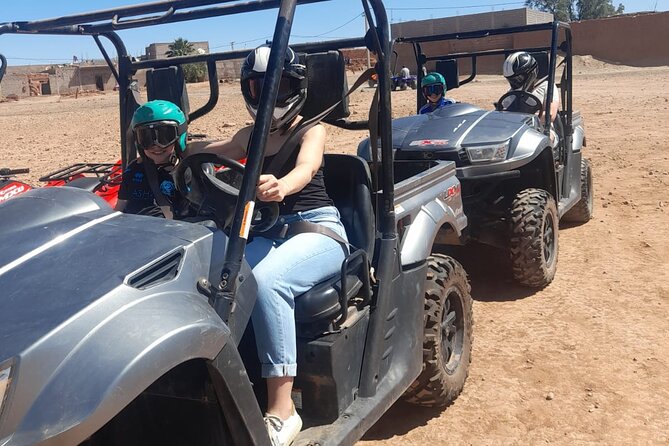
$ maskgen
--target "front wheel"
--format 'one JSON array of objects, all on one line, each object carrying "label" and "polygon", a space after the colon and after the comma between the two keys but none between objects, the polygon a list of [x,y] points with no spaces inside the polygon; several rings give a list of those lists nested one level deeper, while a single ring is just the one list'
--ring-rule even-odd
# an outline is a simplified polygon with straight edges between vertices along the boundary
[{"label": "front wheel", "polygon": [[452,258],[441,254],[434,254],[427,259],[428,263],[424,299],[423,370],[403,396],[408,402],[428,407],[445,407],[455,400],[462,390],[467,377],[471,358],[473,316],[469,282],[462,266]]},{"label": "front wheel", "polygon": [[557,209],[554,198],[546,191],[539,189],[525,189],[517,194],[510,209],[510,219],[511,231],[509,243],[511,263],[515,280],[521,284],[529,287],[540,288],[544,287],[551,283],[556,273],[558,253],[558,222]]}]

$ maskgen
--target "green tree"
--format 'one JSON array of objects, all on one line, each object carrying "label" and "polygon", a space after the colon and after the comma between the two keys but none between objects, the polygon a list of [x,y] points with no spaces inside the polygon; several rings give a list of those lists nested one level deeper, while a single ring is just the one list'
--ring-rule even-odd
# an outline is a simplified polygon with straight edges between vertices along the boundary
[{"label": "green tree", "polygon": [[616,14],[620,14],[624,12],[624,6],[621,2],[617,8],[614,7],[611,0],[577,0],[576,5],[579,20],[596,19],[596,18],[612,16]]},{"label": "green tree", "polygon": [[624,6],[621,2],[616,9],[613,5],[612,0],[526,0],[525,4],[529,7],[552,13],[555,19],[563,21],[582,20],[599,18],[624,13]]},{"label": "green tree", "polygon": [[191,43],[186,39],[181,38],[177,38],[174,42],[168,45],[169,50],[165,53],[167,57],[173,57],[184,56],[192,54],[195,52],[195,49],[192,43]]},{"label": "green tree", "polygon": [[573,5],[574,7],[573,0],[526,0],[525,4],[528,7],[551,13],[553,14],[555,20],[566,21],[571,21],[574,17]]},{"label": "green tree", "polygon": [[[198,52],[195,48],[193,44],[186,39],[181,38],[177,38],[174,42],[168,45],[169,50],[165,53],[167,57],[187,56]],[[207,77],[207,69],[205,63],[194,63],[192,64],[187,64],[182,66],[184,73],[185,80],[187,83],[200,82],[204,81]]]}]

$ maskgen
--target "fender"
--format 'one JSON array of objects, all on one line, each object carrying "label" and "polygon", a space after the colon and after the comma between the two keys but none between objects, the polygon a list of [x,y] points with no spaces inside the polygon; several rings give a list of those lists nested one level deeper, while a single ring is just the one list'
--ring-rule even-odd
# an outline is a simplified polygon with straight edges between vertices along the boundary
[{"label": "fender", "polygon": [[[101,321],[70,349],[55,368],[46,370],[37,360],[44,357],[53,346],[49,339],[39,343],[26,354],[24,360],[19,359],[13,393],[23,399],[11,401],[3,428],[15,426],[8,442],[0,441],[3,446],[31,444],[78,444],[103,426],[152,383],[177,365],[193,358],[214,359],[226,343],[230,341],[230,332],[202,295],[196,293],[165,292],[155,293],[122,305]],[[57,329],[48,338],[66,339],[81,332],[81,325],[86,323],[85,318],[79,318]],[[114,302],[99,302],[98,306],[110,306]]]},{"label": "fender", "polygon": [[[398,221],[408,221],[401,242],[401,258],[402,266],[410,266],[424,261],[432,251],[433,245],[438,234],[445,236],[452,235],[454,239],[453,243],[457,243],[463,229],[467,224],[467,218],[464,214],[461,193],[461,186],[455,175],[454,162],[443,163],[443,171],[424,185],[407,185],[412,187],[411,194],[416,194],[408,198],[403,198],[401,183],[395,188],[399,191],[397,197],[400,204],[396,204],[396,214]],[[440,234],[443,228],[450,234]],[[429,175],[430,171],[426,171],[423,175]],[[441,169],[438,166],[429,170]],[[409,213],[404,209],[412,209]]]},{"label": "fender", "polygon": [[0,203],[9,199],[15,196],[23,193],[28,191],[32,189],[32,187],[24,183],[19,182],[15,181],[11,181],[7,184],[0,184]]}]

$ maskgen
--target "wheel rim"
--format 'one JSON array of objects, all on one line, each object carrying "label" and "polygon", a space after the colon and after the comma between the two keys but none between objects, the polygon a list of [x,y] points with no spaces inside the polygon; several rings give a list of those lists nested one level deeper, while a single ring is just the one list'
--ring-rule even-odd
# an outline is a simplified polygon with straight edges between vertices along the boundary
[{"label": "wheel rim", "polygon": [[547,265],[551,264],[554,256],[555,250],[555,227],[553,218],[552,214],[548,213],[546,217],[544,224],[543,239],[544,239],[543,250],[544,260]]},{"label": "wheel rim", "polygon": [[452,374],[456,370],[460,362],[462,356],[464,335],[464,310],[460,293],[458,289],[450,289],[445,300],[442,314],[441,327],[441,354],[447,373]]}]

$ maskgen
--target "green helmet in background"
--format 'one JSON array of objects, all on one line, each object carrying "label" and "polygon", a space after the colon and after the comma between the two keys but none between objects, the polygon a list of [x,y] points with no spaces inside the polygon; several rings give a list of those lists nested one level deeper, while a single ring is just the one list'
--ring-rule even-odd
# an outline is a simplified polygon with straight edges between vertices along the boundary
[{"label": "green helmet in background", "polygon": [[432,85],[437,85],[439,84],[444,86],[444,91],[446,88],[446,83],[444,77],[440,73],[434,72],[430,72],[422,79],[421,83],[421,87],[424,87]]},{"label": "green helmet in background", "polygon": [[136,127],[156,122],[174,122],[178,129],[178,148],[181,152],[185,151],[187,140],[187,122],[186,117],[182,110],[175,104],[169,101],[163,100],[153,100],[143,104],[135,110],[131,123],[131,129],[134,131]]}]

